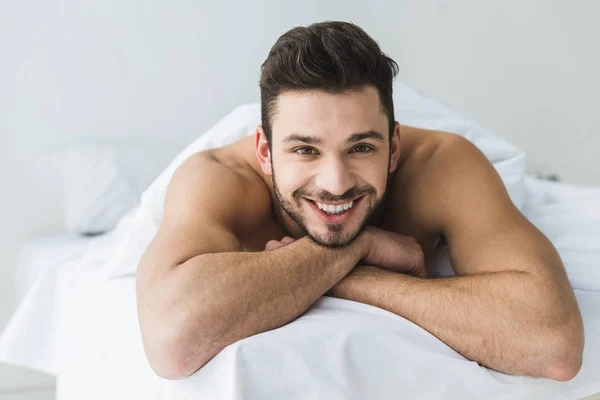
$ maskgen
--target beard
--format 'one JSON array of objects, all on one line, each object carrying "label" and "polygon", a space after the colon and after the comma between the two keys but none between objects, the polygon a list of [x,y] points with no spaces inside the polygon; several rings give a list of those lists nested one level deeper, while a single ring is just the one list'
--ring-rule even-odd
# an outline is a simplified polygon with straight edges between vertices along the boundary
[{"label": "beard", "polygon": [[[273,186],[276,200],[281,208],[300,228],[309,237],[316,243],[322,246],[330,248],[341,248],[350,245],[361,233],[364,229],[366,223],[376,210],[378,210],[386,196],[389,178],[386,183],[382,197],[377,197],[377,191],[372,185],[366,185],[360,188],[354,187],[346,192],[341,196],[335,196],[327,192],[317,193],[307,191],[303,188],[298,189],[292,194],[293,202],[286,199],[279,189],[275,173],[274,167],[272,170]],[[301,202],[304,197],[308,197],[317,201],[328,202],[349,201],[357,198],[362,196],[361,204],[366,201],[367,207],[367,211],[365,216],[356,229],[348,233],[344,233],[344,224],[325,224],[327,232],[324,234],[317,232],[315,228],[307,224]]]}]

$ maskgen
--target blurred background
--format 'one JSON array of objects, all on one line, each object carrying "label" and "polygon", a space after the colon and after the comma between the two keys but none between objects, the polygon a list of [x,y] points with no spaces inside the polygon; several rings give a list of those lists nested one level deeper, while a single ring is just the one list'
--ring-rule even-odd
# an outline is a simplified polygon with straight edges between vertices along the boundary
[{"label": "blurred background", "polygon": [[[22,243],[30,238],[66,232],[64,158],[55,156],[71,142],[125,141],[135,148],[137,143],[158,143],[165,166],[177,152],[238,105],[259,100],[258,77],[260,67],[275,39],[292,27],[325,20],[345,20],[355,22],[371,34],[400,67],[398,79],[513,142],[527,153],[529,172],[557,176],[564,182],[600,186],[600,169],[596,163],[600,148],[600,115],[597,111],[600,88],[600,55],[598,47],[600,3],[592,0],[568,1],[510,0],[500,2],[456,1],[306,0],[299,2],[269,0],[251,1],[73,1],[0,1],[0,242],[0,332],[15,309],[14,280]],[[0,399],[52,399],[53,378],[0,364]]]}]

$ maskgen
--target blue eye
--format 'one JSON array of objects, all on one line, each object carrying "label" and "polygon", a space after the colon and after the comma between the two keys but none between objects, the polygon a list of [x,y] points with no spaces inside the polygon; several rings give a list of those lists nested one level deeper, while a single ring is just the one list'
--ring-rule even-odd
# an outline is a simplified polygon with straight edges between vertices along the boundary
[{"label": "blue eye", "polygon": [[303,147],[295,150],[295,153],[300,154],[298,155],[308,156],[316,154],[317,153],[311,153],[315,150],[313,148],[309,147]]},{"label": "blue eye", "polygon": [[[354,147],[352,152],[364,153],[368,153],[374,150],[373,149],[371,146],[365,145],[359,145],[355,147]],[[357,149],[364,149],[361,151],[359,151]],[[358,151],[354,151],[356,150]]]}]

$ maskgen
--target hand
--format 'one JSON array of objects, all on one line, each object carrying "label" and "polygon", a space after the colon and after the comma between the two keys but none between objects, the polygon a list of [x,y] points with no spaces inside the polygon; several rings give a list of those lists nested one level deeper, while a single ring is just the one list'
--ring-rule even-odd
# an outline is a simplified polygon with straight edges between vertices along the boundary
[{"label": "hand", "polygon": [[399,235],[392,232],[369,226],[362,233],[366,248],[365,255],[361,263],[419,277],[426,277],[426,271],[423,251],[417,241],[412,237]]},{"label": "hand", "polygon": [[288,236],[284,236],[280,241],[275,240],[271,240],[267,242],[265,247],[265,251],[271,251],[289,244],[294,242],[296,239],[292,238]]}]

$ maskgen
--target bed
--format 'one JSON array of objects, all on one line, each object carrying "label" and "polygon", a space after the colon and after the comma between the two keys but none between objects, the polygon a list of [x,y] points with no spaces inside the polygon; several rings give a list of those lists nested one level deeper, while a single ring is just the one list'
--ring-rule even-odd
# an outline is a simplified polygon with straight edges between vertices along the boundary
[{"label": "bed", "polygon": [[[24,243],[15,282],[20,307],[10,324],[17,325],[20,315],[35,313],[36,318],[29,318],[30,331],[20,332],[22,336],[37,330],[36,323],[48,333],[55,331],[54,337],[47,337],[56,345],[28,349],[31,354],[29,362],[19,363],[57,376],[57,399],[123,399],[140,398],[151,399],[174,398],[238,398],[232,393],[262,390],[253,386],[250,372],[244,388],[224,387],[222,392],[201,393],[197,390],[206,380],[219,379],[211,375],[224,373],[233,382],[240,381],[239,371],[220,371],[218,363],[209,364],[203,372],[183,381],[175,382],[164,381],[156,377],[146,362],[140,339],[135,306],[135,278],[130,276],[104,281],[99,279],[95,267],[103,263],[102,257],[80,263],[91,242],[99,256],[101,247],[110,248],[112,234],[103,237],[89,238],[71,235],[38,238]],[[597,312],[600,307],[599,288],[591,285],[589,279],[584,279],[586,269],[597,269],[600,256],[600,232],[593,227],[600,222],[600,210],[593,215],[588,212],[590,206],[600,203],[600,190],[579,188],[564,184],[544,181],[528,176],[526,201],[524,211],[554,242],[562,256],[584,315],[595,315],[594,319],[586,318],[586,350],[583,369],[571,382],[561,383],[544,380],[540,387],[519,392],[519,383],[530,378],[515,378],[496,373],[489,391],[470,386],[457,375],[454,380],[465,387],[465,398],[479,390],[477,398],[493,398],[502,393],[510,393],[511,398],[541,398],[578,399],[600,392],[600,317]],[[356,304],[349,308],[344,300],[323,297],[318,306],[293,323],[300,327],[305,320],[326,316],[344,321],[343,315],[360,308],[370,309],[374,307]],[[413,375],[435,376],[440,373],[449,374],[450,360],[440,366],[414,366]],[[235,365],[243,370],[247,360],[239,351],[245,347],[232,345],[218,357],[236,359]],[[316,394],[314,398],[367,398],[333,391]],[[451,388],[444,387],[426,392],[432,399]],[[292,393],[273,393],[274,398],[295,398]],[[264,385],[265,377],[255,377],[256,386]],[[386,340],[380,330],[373,329],[372,336],[382,335],[381,340]],[[10,352],[3,349],[4,360],[9,361]],[[28,310],[46,303],[47,309]],[[385,398],[386,392],[372,398]],[[399,332],[409,338],[411,334]],[[254,346],[251,339],[247,346]],[[60,315],[52,315],[52,309]],[[265,340],[271,340],[266,332]],[[37,342],[24,340],[29,344]]]},{"label": "bed", "polygon": [[[506,375],[483,367],[467,359],[417,325],[385,310],[356,302],[323,296],[305,314],[283,327],[244,339],[229,346],[191,377],[177,381],[162,380],[153,373],[145,357],[136,313],[135,272],[137,261],[160,223],[165,188],[174,169],[190,154],[205,146],[218,146],[227,131],[247,136],[258,111],[257,105],[237,109],[179,155],[144,192],[140,202],[119,219],[113,230],[94,237],[56,237],[39,239],[26,244],[17,273],[16,285],[19,305],[0,338],[0,360],[49,373],[57,377],[57,399],[226,399],[367,399],[409,398],[480,399],[581,399],[600,392],[600,200],[600,189],[547,181],[525,174],[523,156],[512,147],[490,135],[477,133],[472,125],[464,125],[455,114],[448,114],[445,120],[427,115],[430,125],[419,122],[433,106],[411,91],[408,98],[396,99],[400,115],[423,127],[447,127],[472,139],[486,154],[500,173],[511,196],[525,215],[552,240],[561,255],[584,317],[586,344],[582,369],[573,380],[565,382]],[[442,248],[427,268],[442,275],[453,273],[446,249]]]}]

